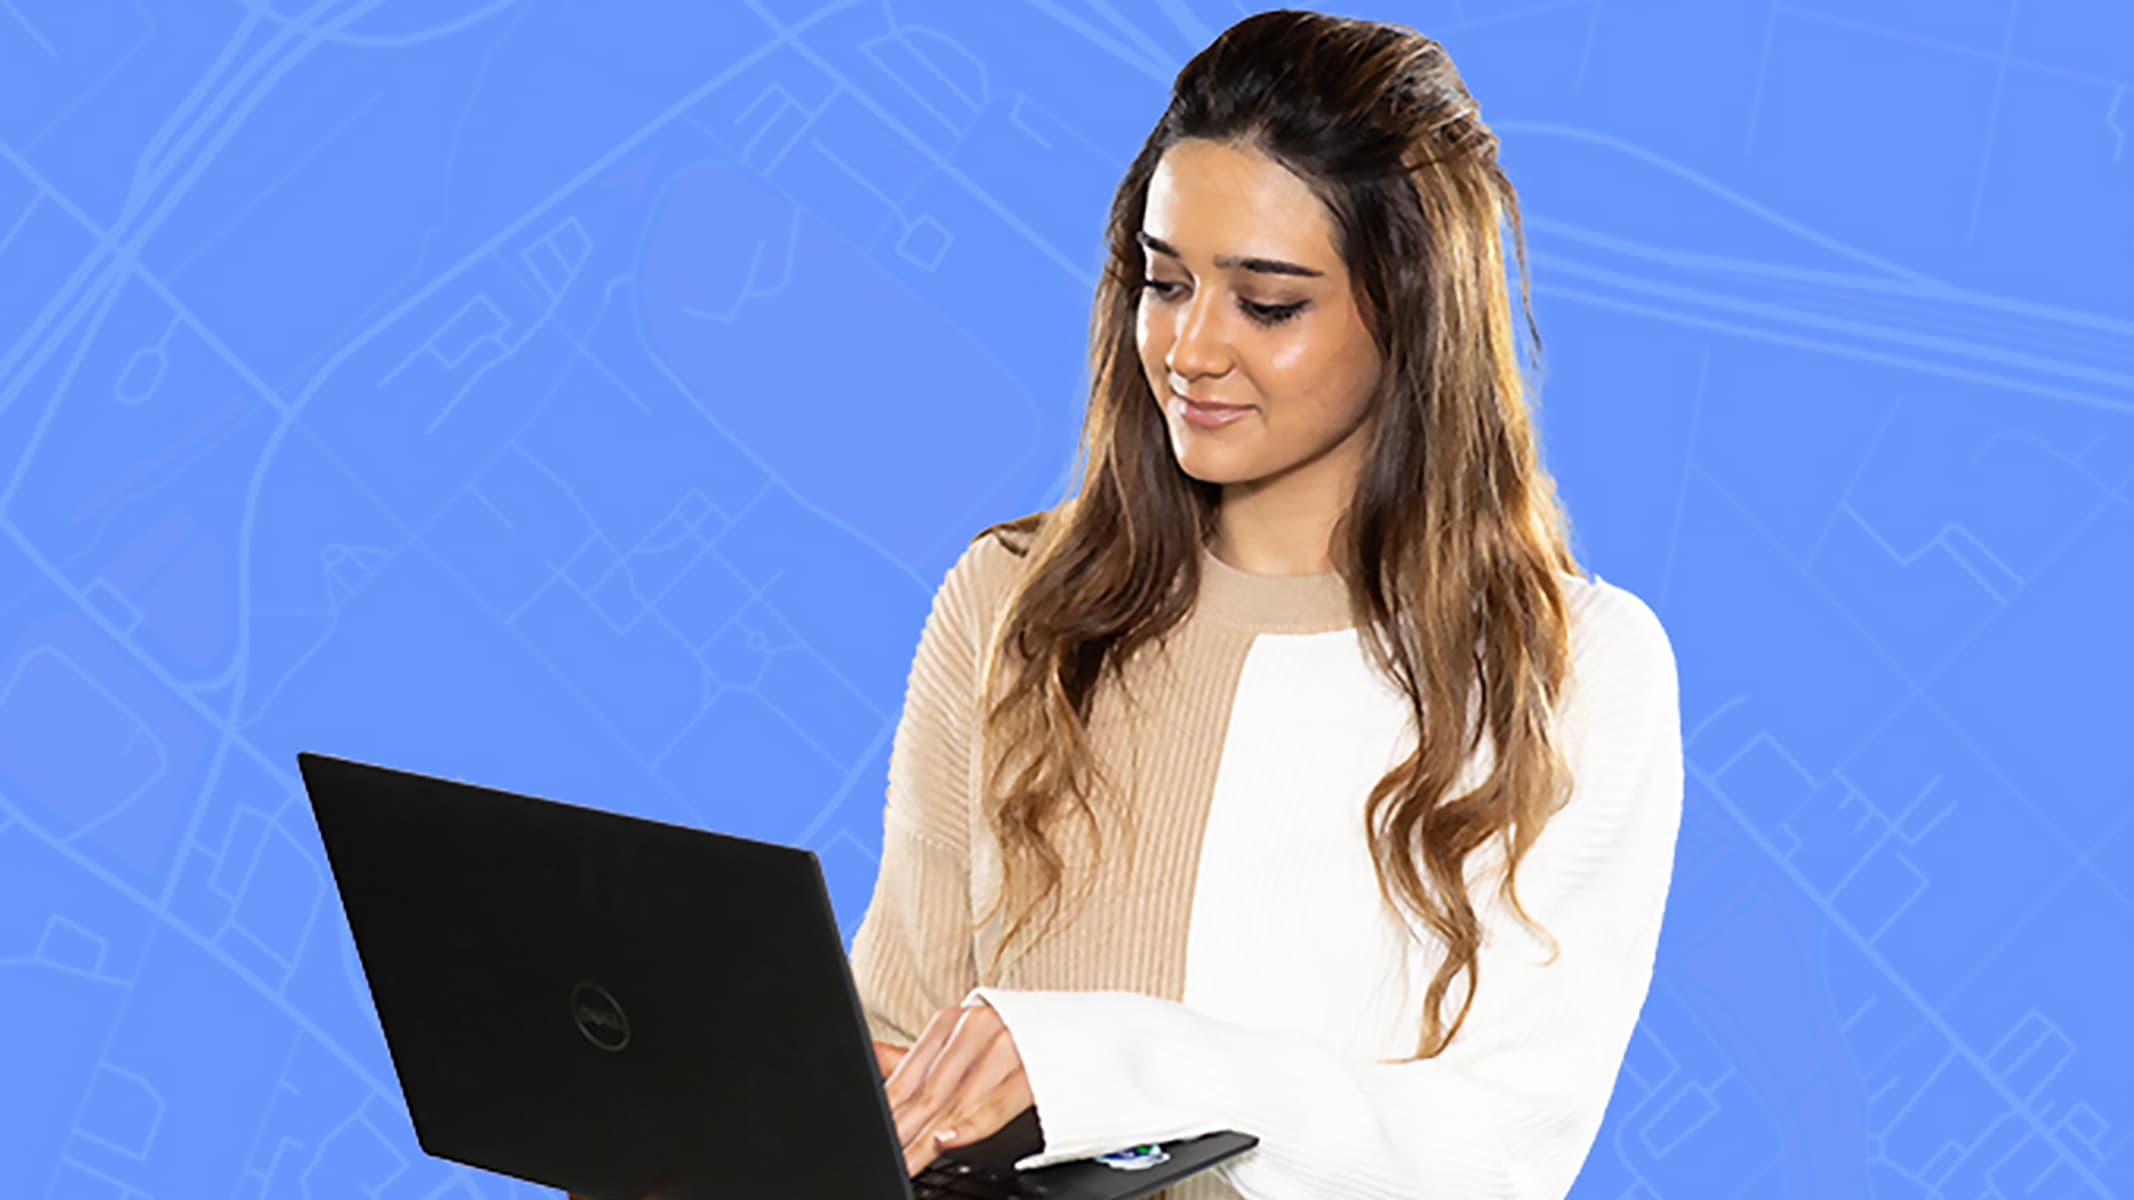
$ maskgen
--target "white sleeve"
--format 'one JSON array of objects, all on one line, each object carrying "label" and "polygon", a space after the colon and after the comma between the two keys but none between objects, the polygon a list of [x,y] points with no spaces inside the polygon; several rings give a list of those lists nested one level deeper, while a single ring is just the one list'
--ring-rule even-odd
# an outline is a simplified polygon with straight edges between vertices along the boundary
[{"label": "white sleeve", "polygon": [[1667,634],[1644,602],[1613,586],[1602,631],[1573,657],[1577,681],[1562,712],[1574,797],[1544,828],[1519,869],[1519,898],[1560,944],[1560,957],[1544,966],[1548,944],[1522,927],[1514,936],[1490,917],[1510,910],[1492,898],[1476,906],[1489,922],[1472,1009],[1457,1037],[1436,1058],[1392,1064],[1356,1059],[1303,1030],[1243,1027],[1164,999],[1123,991],[971,990],[999,1011],[1024,1061],[1044,1135],[1044,1149],[1017,1165],[1030,1168],[1228,1128],[1255,1134],[1261,1144],[1217,1169],[1248,1200],[1558,1200],[1568,1192],[1593,1142],[1649,986],[1683,803],[1683,767],[1675,661]]}]

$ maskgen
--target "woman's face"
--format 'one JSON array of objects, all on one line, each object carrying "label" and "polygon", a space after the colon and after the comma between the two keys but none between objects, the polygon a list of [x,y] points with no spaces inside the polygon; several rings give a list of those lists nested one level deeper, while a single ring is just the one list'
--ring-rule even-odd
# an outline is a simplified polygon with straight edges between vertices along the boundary
[{"label": "woman's face", "polygon": [[[1152,177],[1141,237],[1148,281],[1137,305],[1137,344],[1150,389],[1164,412],[1175,457],[1186,474],[1207,482],[1289,494],[1306,504],[1345,504],[1369,441],[1367,402],[1379,374],[1381,358],[1352,297],[1349,274],[1337,251],[1330,214],[1300,178],[1253,150],[1195,138],[1167,149]],[[1218,425],[1195,419],[1182,397],[1243,407]]]}]

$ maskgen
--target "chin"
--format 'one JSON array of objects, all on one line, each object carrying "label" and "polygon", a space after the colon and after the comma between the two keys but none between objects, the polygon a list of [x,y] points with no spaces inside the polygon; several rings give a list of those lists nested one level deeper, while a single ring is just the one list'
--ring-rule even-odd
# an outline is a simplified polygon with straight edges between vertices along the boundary
[{"label": "chin", "polygon": [[1231,485],[1246,482],[1257,476],[1244,466],[1213,456],[1201,454],[1174,455],[1174,460],[1184,474],[1200,482],[1212,485]]}]

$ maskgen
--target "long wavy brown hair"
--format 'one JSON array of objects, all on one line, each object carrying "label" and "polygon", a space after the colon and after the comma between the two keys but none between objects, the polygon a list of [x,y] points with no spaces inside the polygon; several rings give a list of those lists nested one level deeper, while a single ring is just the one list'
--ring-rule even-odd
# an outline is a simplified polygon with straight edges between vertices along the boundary
[{"label": "long wavy brown hair", "polygon": [[[1374,394],[1375,440],[1329,551],[1347,586],[1354,623],[1373,664],[1406,691],[1418,734],[1416,750],[1372,788],[1362,815],[1385,904],[1409,911],[1442,938],[1448,952],[1428,989],[1416,1059],[1438,1055],[1463,1023],[1479,984],[1480,923],[1464,877],[1466,857],[1494,837],[1504,839],[1503,897],[1532,926],[1516,895],[1516,865],[1568,792],[1568,771],[1548,722],[1569,668],[1567,613],[1559,573],[1579,575],[1552,480],[1541,466],[1515,343],[1498,222],[1508,217],[1519,264],[1521,304],[1539,361],[1516,194],[1496,161],[1496,142],[1441,44],[1404,27],[1284,9],[1248,17],[1227,30],[1179,71],[1168,106],[1118,186],[1108,218],[1108,258],[1096,289],[1091,322],[1091,396],[1080,441],[1081,486],[1052,509],[987,528],[1023,557],[986,656],[984,810],[1000,850],[1001,884],[980,928],[1005,906],[1015,912],[992,962],[1059,892],[1066,860],[1052,840],[1066,814],[1079,814],[1102,842],[1092,796],[1108,781],[1086,737],[1095,689],[1189,615],[1199,584],[1199,552],[1214,531],[1221,490],[1180,470],[1140,360],[1134,328],[1144,273],[1139,231],[1152,175],[1166,149],[1186,138],[1210,139],[1259,150],[1304,180],[1325,205],[1384,366]],[[1494,756],[1488,776],[1465,794],[1449,793],[1486,730]],[[1438,1011],[1460,972],[1469,974],[1466,997],[1449,1026]]]}]

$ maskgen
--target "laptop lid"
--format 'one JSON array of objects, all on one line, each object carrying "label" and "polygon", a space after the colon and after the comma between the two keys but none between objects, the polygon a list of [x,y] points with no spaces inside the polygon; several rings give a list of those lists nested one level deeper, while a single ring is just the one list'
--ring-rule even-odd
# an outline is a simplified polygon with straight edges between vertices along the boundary
[{"label": "laptop lid", "polygon": [[[909,1200],[913,1194],[818,858],[811,852],[307,752],[298,763],[419,1144],[429,1154],[591,1197],[672,1200],[761,1195]],[[1070,1200],[1132,1200],[1256,1146],[1258,1138],[1228,1131],[1167,1143],[1150,1155],[1067,1163],[1018,1174],[1016,1193]],[[1035,1110],[1027,1109],[990,1139],[943,1154],[1006,1172],[1042,1144]]]},{"label": "laptop lid", "polygon": [[820,866],[814,853],[305,752],[298,763],[420,1146],[436,1156],[594,1197],[793,1195],[908,1200],[911,1190]]}]

